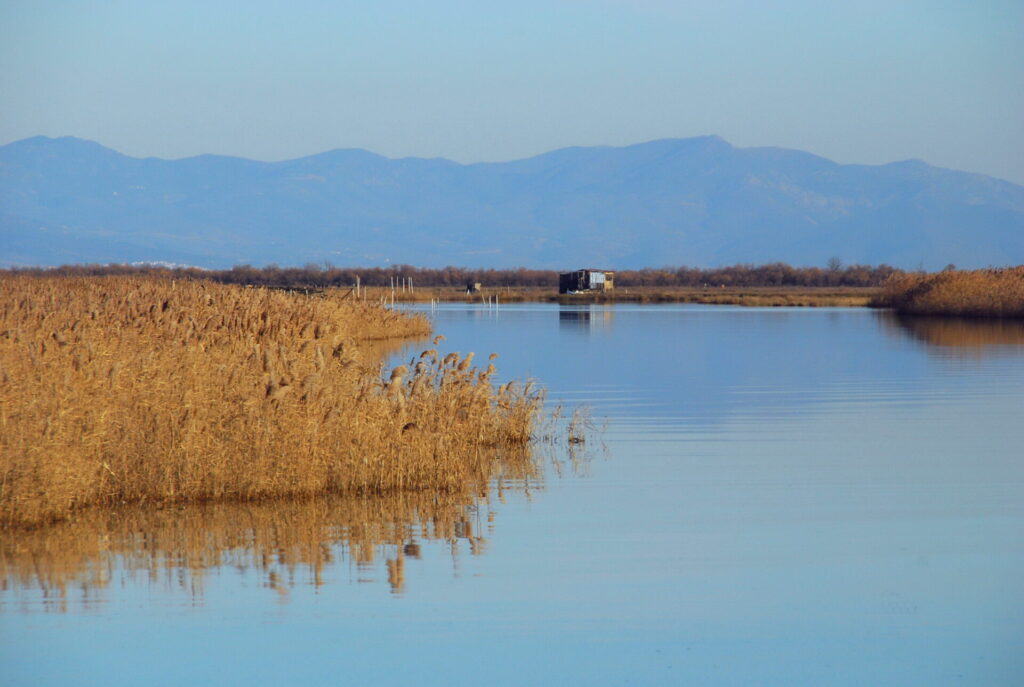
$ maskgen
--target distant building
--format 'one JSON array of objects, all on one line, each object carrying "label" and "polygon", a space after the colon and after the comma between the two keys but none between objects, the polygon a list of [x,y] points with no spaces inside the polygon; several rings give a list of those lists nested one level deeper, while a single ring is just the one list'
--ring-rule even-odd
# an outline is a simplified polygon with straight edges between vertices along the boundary
[{"label": "distant building", "polygon": [[581,269],[573,272],[561,273],[559,277],[559,293],[563,294],[596,291],[611,291],[614,287],[614,272],[594,269]]}]

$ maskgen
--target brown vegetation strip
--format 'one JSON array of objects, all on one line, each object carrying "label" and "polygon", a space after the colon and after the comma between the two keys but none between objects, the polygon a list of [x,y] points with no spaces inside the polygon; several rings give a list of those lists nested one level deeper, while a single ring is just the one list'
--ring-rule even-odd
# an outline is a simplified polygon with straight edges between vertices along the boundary
[{"label": "brown vegetation strip", "polygon": [[887,282],[875,305],[890,307],[903,314],[984,317],[1024,317],[1024,265],[1012,268],[965,271],[950,270],[935,274],[909,274],[894,276]]},{"label": "brown vegetation strip", "polygon": [[428,321],[329,293],[316,297],[202,282],[131,278],[40,278],[8,276],[0,282],[0,524],[27,525],[65,518],[85,506],[100,504],[252,499],[331,492],[357,494],[426,490],[454,493],[470,492],[489,479],[498,455],[529,440],[541,400],[537,392],[510,384],[495,390],[490,382],[494,366],[472,367],[472,356],[439,358],[433,349],[382,377],[379,362],[364,358],[359,340],[428,334]]},{"label": "brown vegetation strip", "polygon": [[601,291],[573,294],[558,294],[556,290],[538,287],[483,288],[480,292],[468,293],[464,290],[439,287],[421,287],[413,291],[378,287],[364,287],[360,289],[361,298],[373,302],[419,303],[440,302],[490,303],[553,302],[570,305],[587,304],[639,303],[648,304],[671,303],[687,303],[760,307],[865,307],[879,295],[880,289],[872,287],[736,287],[714,288],[666,287],[624,287],[605,292]]},{"label": "brown vegetation strip", "polygon": [[[134,276],[158,274],[167,277],[205,279],[225,283],[301,289],[305,288],[350,287],[358,282],[363,286],[389,287],[410,284],[416,289],[424,287],[465,288],[467,284],[480,283],[486,288],[538,287],[552,291],[557,290],[559,281],[558,270],[524,269],[483,269],[451,266],[437,269],[400,265],[386,267],[348,267],[320,266],[315,264],[302,267],[269,266],[260,268],[244,265],[227,270],[207,270],[185,267],[171,268],[141,265],[66,265],[55,269],[21,268],[14,272],[37,274],[59,274],[65,276]],[[616,270],[615,281],[618,287],[668,288],[773,287],[878,287],[899,270],[887,265],[844,265],[833,259],[827,267],[795,267],[784,263],[746,264],[709,268],[681,266],[622,270]],[[581,265],[566,265],[574,270]],[[610,266],[593,265],[596,269]]]}]

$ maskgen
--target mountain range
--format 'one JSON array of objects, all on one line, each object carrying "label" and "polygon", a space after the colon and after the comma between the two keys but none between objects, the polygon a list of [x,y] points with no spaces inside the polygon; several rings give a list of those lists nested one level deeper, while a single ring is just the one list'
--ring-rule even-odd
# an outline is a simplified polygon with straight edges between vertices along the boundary
[{"label": "mountain range", "polygon": [[736,148],[717,136],[661,140],[623,147],[573,147],[511,162],[462,164],[443,159],[390,159],[359,149],[342,149],[275,163],[212,155],[173,160],[129,157],[89,140],[38,136],[0,146],[0,264],[21,266],[92,262],[160,261],[201,266],[330,263],[340,266],[386,265],[567,268],[589,266],[619,269],[668,265],[710,266],[781,261],[796,265],[823,265],[834,256],[846,263],[887,264],[907,268],[975,267],[1024,263],[1024,187],[982,175],[939,168],[914,160],[881,165],[845,165],[806,152],[777,148]]}]

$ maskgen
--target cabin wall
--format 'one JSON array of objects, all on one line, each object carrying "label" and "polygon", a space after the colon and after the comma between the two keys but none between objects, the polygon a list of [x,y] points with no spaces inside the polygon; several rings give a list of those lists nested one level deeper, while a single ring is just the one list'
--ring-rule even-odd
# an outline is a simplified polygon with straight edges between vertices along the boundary
[{"label": "cabin wall", "polygon": [[579,270],[571,272],[559,274],[559,292],[562,293],[597,290],[606,291],[614,288],[614,272],[608,272],[597,270]]}]

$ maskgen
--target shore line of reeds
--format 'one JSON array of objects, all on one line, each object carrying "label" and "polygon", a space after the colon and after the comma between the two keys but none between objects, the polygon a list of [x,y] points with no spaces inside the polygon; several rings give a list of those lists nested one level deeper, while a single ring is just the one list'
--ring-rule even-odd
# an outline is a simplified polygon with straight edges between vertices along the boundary
[{"label": "shore line of reeds", "polygon": [[909,315],[995,318],[1024,318],[1024,266],[1006,268],[975,270],[949,270],[932,274],[904,274],[891,277],[871,304],[876,307],[893,308],[898,314]]},{"label": "shore line of reeds", "polygon": [[409,492],[473,493],[505,465],[527,470],[531,458],[529,443],[543,398],[540,390],[512,383],[493,388],[494,363],[474,366],[472,354],[440,356],[436,347],[385,373],[379,360],[366,354],[365,340],[428,335],[428,320],[332,292],[315,296],[202,282],[141,278],[56,278],[17,276],[0,280],[0,525],[23,528],[68,518],[81,509],[112,504],[235,501],[322,494],[378,494]]},{"label": "shore line of reeds", "polygon": [[362,287],[357,291],[349,288],[348,293],[362,300],[385,303],[445,303],[454,302],[471,304],[534,303],[586,304],[645,304],[684,303],[757,307],[865,307],[879,296],[881,289],[874,287],[667,287],[619,287],[610,291],[570,294],[560,294],[555,290],[544,287],[505,287],[483,288],[478,291],[440,287],[422,287],[407,291],[399,287]]}]

